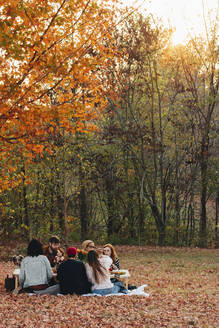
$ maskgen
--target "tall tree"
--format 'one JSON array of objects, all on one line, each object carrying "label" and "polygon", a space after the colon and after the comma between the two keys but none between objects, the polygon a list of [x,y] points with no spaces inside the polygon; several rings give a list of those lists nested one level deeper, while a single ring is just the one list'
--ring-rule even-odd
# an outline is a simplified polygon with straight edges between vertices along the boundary
[{"label": "tall tree", "polygon": [[[85,130],[84,122],[90,122],[89,128],[92,128],[92,120],[105,105],[104,95],[110,91],[110,86],[106,84],[102,85],[99,78],[101,67],[108,65],[107,61],[116,54],[111,36],[116,20],[116,0],[111,1],[107,0],[100,1],[94,0],[10,0],[8,1],[0,1],[0,9],[1,13],[0,22],[1,27],[0,40],[0,134],[2,174],[1,191],[8,186],[7,176],[2,176],[5,172],[4,167],[8,170],[7,159],[14,148],[14,144],[19,144],[21,153],[26,153],[31,158],[34,153],[41,153],[46,147],[44,143],[47,134],[55,129],[57,122],[68,131]],[[56,93],[57,104],[50,103],[50,92]],[[85,90],[89,90],[89,94]]]},{"label": "tall tree", "polygon": [[184,100],[185,108],[189,109],[194,132],[193,136],[197,143],[197,158],[200,169],[200,201],[201,203],[200,218],[199,244],[202,248],[207,246],[207,211],[206,207],[208,196],[208,189],[210,180],[208,175],[209,167],[209,162],[212,155],[211,150],[215,143],[215,141],[212,134],[215,128],[215,121],[218,111],[217,101],[218,97],[219,79],[219,71],[217,66],[218,60],[218,24],[216,21],[213,26],[210,27],[210,31],[206,29],[206,38],[194,38],[188,43],[187,47],[183,53],[181,53],[181,59],[184,82],[184,86],[187,91],[187,95]]}]

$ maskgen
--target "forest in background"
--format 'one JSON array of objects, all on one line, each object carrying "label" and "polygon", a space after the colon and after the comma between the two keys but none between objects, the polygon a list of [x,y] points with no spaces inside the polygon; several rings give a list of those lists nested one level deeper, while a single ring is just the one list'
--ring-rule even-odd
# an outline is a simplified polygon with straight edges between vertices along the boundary
[{"label": "forest in background", "polygon": [[150,15],[146,17],[136,11],[124,11],[116,7],[117,1],[60,1],[10,1],[0,3],[1,14],[0,55],[0,233],[2,239],[28,239],[36,237],[44,241],[54,233],[64,241],[78,242],[88,238],[100,243],[110,242],[115,244],[219,247],[219,231],[218,136],[219,122],[218,89],[219,85],[217,21],[206,20],[206,35],[192,38],[186,45],[173,46],[171,42],[171,32]]}]

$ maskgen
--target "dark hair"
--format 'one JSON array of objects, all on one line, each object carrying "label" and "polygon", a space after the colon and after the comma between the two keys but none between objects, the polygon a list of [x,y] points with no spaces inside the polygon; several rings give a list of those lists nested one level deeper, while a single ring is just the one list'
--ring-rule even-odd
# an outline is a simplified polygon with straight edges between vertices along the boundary
[{"label": "dark hair", "polygon": [[27,250],[27,255],[34,257],[35,256],[42,255],[43,253],[42,245],[41,242],[35,239],[32,239],[29,244]]},{"label": "dark hair", "polygon": [[92,250],[88,252],[87,260],[89,265],[91,266],[93,270],[94,276],[96,282],[99,283],[99,280],[98,273],[102,276],[106,276],[106,271],[104,267],[101,264],[98,259],[99,256],[97,252],[93,250]]},{"label": "dark hair", "polygon": [[52,236],[49,240],[49,243],[58,244],[60,243],[60,239],[56,236]]}]

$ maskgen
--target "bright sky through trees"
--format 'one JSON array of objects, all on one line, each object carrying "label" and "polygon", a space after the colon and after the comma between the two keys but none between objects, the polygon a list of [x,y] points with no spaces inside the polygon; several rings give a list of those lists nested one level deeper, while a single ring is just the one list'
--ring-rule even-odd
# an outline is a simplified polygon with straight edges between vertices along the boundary
[{"label": "bright sky through trees", "polygon": [[172,36],[172,40],[174,44],[183,43],[185,40],[187,35],[193,36],[204,32],[203,7],[204,5],[204,12],[206,16],[209,11],[212,11],[213,16],[218,15],[219,0],[122,0],[125,5],[132,5],[135,7],[139,6],[143,9],[150,13],[150,12],[156,16],[161,17],[165,25],[170,25],[176,29]]}]

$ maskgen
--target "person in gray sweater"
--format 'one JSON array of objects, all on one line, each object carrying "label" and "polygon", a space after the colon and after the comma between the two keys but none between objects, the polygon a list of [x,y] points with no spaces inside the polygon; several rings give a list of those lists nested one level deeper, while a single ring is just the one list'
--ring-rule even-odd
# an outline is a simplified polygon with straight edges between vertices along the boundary
[{"label": "person in gray sweater", "polygon": [[22,260],[19,278],[19,283],[22,288],[20,292],[29,292],[39,294],[49,294],[56,295],[59,291],[59,286],[57,285],[49,287],[49,283],[53,276],[53,272],[48,259],[43,254],[42,244],[36,239],[32,239],[29,244],[27,250],[27,256]]}]

